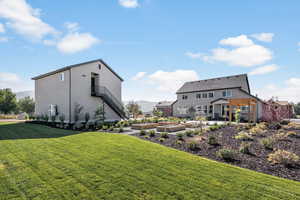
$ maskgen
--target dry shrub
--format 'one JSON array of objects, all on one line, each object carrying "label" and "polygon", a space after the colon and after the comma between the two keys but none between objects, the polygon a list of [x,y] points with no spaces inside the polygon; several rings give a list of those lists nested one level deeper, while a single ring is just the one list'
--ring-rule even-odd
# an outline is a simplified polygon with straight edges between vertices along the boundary
[{"label": "dry shrub", "polygon": [[268,155],[268,161],[272,163],[273,164],[282,164],[286,166],[295,166],[299,161],[299,156],[296,155],[296,154],[283,150],[278,150]]},{"label": "dry shrub", "polygon": [[238,133],[234,138],[240,140],[246,141],[249,140],[253,140],[253,137],[246,132],[242,131]]},{"label": "dry shrub", "polygon": [[265,126],[256,126],[252,128],[251,128],[249,132],[250,132],[251,135],[258,136],[264,136],[264,135],[266,131],[264,128],[261,128]]}]

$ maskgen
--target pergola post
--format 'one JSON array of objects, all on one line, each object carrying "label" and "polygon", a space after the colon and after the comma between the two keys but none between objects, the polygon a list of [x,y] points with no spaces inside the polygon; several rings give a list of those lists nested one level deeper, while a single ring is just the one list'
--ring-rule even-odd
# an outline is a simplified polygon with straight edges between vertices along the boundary
[{"label": "pergola post", "polygon": [[229,108],[229,121],[232,122],[232,105],[230,103]]}]

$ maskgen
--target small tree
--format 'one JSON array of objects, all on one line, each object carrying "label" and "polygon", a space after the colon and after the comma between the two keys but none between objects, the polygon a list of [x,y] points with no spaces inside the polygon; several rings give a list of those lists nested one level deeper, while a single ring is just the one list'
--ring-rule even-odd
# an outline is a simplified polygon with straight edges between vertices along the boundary
[{"label": "small tree", "polygon": [[235,119],[237,123],[240,123],[241,119],[241,115],[240,112],[242,111],[238,108],[237,110],[236,108],[235,115]]},{"label": "small tree", "polygon": [[162,117],[163,116],[163,112],[161,110],[154,108],[153,113],[154,116],[158,117]]},{"label": "small tree", "polygon": [[61,123],[62,128],[63,127],[65,119],[65,115],[63,114],[59,116],[59,119]]},{"label": "small tree", "polygon": [[187,111],[188,115],[193,119],[195,119],[196,111],[196,110],[192,105]]},{"label": "small tree", "polygon": [[132,101],[130,101],[126,106],[127,111],[128,109],[129,114],[133,115],[133,116],[135,119],[140,112],[141,114],[140,107],[136,102]]},{"label": "small tree", "polygon": [[85,121],[87,124],[90,118],[90,115],[87,111],[85,114]]},{"label": "small tree", "polygon": [[75,103],[74,110],[74,118],[75,122],[78,122],[80,117],[81,111],[82,111],[84,107],[77,103]]},{"label": "small tree", "polygon": [[35,103],[33,99],[28,96],[24,98],[23,98],[18,101],[18,106],[20,111],[23,112],[24,112],[31,115],[34,113],[35,107]]},{"label": "small tree", "polygon": [[10,90],[12,89],[0,89],[0,112],[5,113],[3,114],[7,114],[18,111],[17,110],[17,104],[16,95]]},{"label": "small tree", "polygon": [[100,104],[99,104],[95,112],[95,118],[97,121],[104,122],[105,120],[105,116],[104,105]]}]

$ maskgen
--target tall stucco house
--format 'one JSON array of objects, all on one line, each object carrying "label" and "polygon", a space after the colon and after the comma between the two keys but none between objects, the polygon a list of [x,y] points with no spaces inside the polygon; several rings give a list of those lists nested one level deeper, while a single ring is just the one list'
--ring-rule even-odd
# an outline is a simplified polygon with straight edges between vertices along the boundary
[{"label": "tall stucco house", "polygon": [[221,77],[197,81],[187,82],[177,91],[177,99],[173,105],[173,115],[177,117],[188,117],[190,113],[189,110],[193,107],[197,115],[203,115],[211,119],[225,119],[234,118],[234,114],[238,107],[241,111],[241,115],[242,119],[256,121],[260,119],[262,115],[262,101],[257,97],[251,94],[250,87],[247,74],[240,74],[231,76]]},{"label": "tall stucco house", "polygon": [[85,113],[89,113],[92,119],[97,108],[100,104],[104,108],[105,118],[108,121],[120,120],[121,118],[125,118],[122,101],[122,85],[123,79],[110,67],[102,60],[99,59],[64,67],[54,71],[31,78],[35,81],[35,100],[36,102],[35,115],[57,115],[57,117],[64,114],[66,122],[73,123],[74,121],[74,111],[76,103],[84,107],[81,113],[79,120],[84,120]]}]

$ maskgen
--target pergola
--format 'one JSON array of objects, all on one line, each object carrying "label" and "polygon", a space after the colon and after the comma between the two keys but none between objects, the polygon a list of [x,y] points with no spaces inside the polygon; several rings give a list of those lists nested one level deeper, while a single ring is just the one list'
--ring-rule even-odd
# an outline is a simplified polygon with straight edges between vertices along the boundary
[{"label": "pergola", "polygon": [[228,99],[229,113],[229,121],[233,121],[232,120],[233,107],[235,106],[239,108],[242,106],[248,106],[248,121],[251,122],[257,122],[257,104],[257,100],[253,98],[239,98],[237,99]]}]

